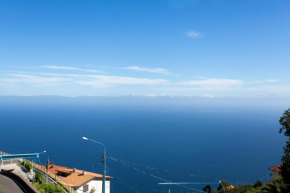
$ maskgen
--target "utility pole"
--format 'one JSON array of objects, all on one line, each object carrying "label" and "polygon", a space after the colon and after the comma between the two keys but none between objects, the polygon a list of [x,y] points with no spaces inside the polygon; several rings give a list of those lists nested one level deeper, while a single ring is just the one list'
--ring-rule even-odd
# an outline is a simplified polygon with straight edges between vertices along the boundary
[{"label": "utility pole", "polygon": [[103,193],[107,192],[105,191],[106,189],[106,150],[104,146],[103,153]]},{"label": "utility pole", "polygon": [[103,159],[103,176],[102,189],[102,193],[106,193],[106,186],[105,188],[106,182],[106,150],[105,146],[101,143],[100,142],[89,139],[86,137],[82,137],[82,139],[96,143],[102,146],[103,146],[103,157],[102,155]]}]

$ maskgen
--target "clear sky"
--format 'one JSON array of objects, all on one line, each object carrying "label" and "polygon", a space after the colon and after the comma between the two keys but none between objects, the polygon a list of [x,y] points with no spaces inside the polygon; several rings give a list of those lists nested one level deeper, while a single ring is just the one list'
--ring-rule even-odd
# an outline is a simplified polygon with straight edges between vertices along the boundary
[{"label": "clear sky", "polygon": [[32,95],[95,96],[152,95],[221,96],[262,97],[267,96],[290,97],[290,0],[114,0],[0,0],[0,95]]}]

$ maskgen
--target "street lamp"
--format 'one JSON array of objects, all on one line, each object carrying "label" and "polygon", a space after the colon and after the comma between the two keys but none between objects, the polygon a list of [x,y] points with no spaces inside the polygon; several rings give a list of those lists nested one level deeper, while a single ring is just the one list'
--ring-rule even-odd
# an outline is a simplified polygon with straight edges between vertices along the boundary
[{"label": "street lamp", "polygon": [[44,151],[38,154],[46,153],[46,151]]},{"label": "street lamp", "polygon": [[220,185],[223,187],[224,193],[226,193],[226,191],[222,183],[222,181],[219,181]]},{"label": "street lamp", "polygon": [[101,192],[105,193],[107,191],[105,191],[106,175],[106,150],[105,146],[101,143],[100,142],[89,139],[86,137],[82,137],[83,140],[84,138],[84,140],[93,142],[103,146],[103,188],[102,186],[103,191]]},{"label": "street lamp", "polygon": [[[32,159],[32,165],[33,163],[32,168],[33,175],[35,172],[35,160],[33,161]],[[36,154],[38,155],[36,155],[39,160],[39,155],[47,152],[45,151],[47,150],[43,151],[39,153]]]}]

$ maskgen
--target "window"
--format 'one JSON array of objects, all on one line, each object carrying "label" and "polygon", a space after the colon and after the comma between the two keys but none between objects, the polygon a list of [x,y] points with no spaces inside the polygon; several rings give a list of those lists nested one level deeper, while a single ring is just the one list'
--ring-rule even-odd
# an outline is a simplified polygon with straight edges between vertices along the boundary
[{"label": "window", "polygon": [[89,185],[87,184],[83,186],[83,192],[88,192],[89,190]]}]

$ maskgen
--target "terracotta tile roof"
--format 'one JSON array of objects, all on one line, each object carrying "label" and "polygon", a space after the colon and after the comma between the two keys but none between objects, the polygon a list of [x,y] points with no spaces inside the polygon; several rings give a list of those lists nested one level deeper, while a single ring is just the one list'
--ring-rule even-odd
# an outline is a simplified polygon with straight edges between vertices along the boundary
[{"label": "terracotta tile roof", "polygon": [[88,182],[95,178],[94,176],[81,174],[73,172],[74,173],[72,173],[68,176],[62,179],[65,181],[65,182],[74,187],[78,187],[81,186],[87,182]]},{"label": "terracotta tile roof", "polygon": [[234,186],[232,185],[230,185],[225,188],[228,190],[234,189]]},{"label": "terracotta tile roof", "polygon": [[281,164],[274,166],[269,168],[269,170],[274,171],[280,173],[281,172],[280,168]]},{"label": "terracotta tile roof", "polygon": [[[60,174],[59,173],[59,172],[64,173],[68,176],[59,176],[61,178],[67,183],[72,186],[74,187],[78,187],[81,186],[87,182],[91,181],[93,179],[98,180],[102,180],[103,176],[103,175],[95,173],[85,171],[81,170],[73,169],[67,167],[55,165],[50,165],[49,167],[49,171],[56,175]],[[113,178],[109,176],[106,176],[106,180],[109,180]]]},{"label": "terracotta tile roof", "polygon": [[53,174],[57,174],[59,172],[57,171],[65,170],[69,169],[69,168],[61,166],[55,165],[49,165],[49,171],[53,173]]}]

